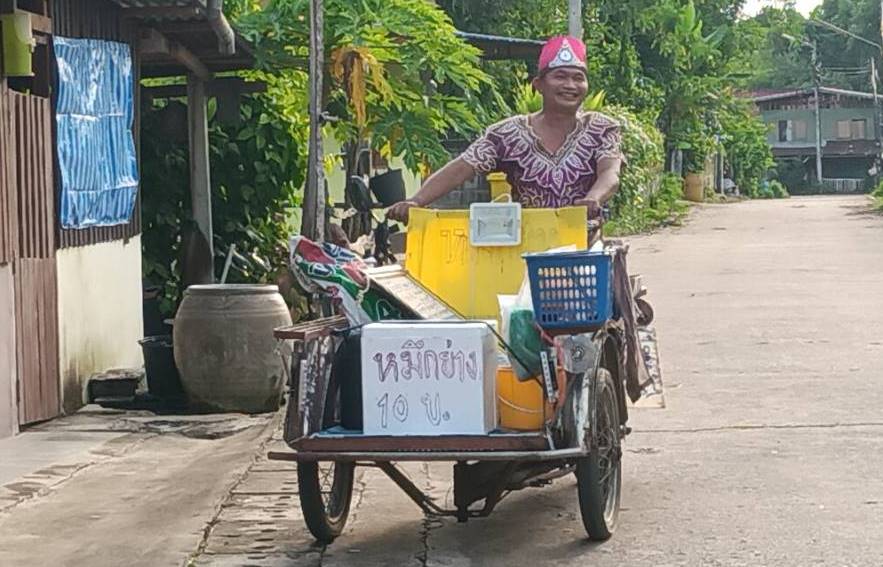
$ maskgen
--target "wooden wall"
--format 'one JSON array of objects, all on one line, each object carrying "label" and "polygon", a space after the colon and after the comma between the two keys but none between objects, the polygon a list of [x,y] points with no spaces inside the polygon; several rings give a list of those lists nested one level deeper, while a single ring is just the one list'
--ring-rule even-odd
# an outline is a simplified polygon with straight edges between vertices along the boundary
[{"label": "wooden wall", "polygon": [[9,175],[13,169],[13,162],[15,154],[14,131],[10,126],[10,120],[9,116],[12,111],[7,97],[5,84],[0,80],[0,264],[8,263],[13,260],[18,249],[18,214],[17,195],[14,175]]},{"label": "wooden wall", "polygon": [[9,124],[16,150],[14,164],[18,211],[18,258],[54,258],[55,246],[55,194],[53,182],[54,151],[51,132],[52,114],[49,99],[19,93],[9,90],[6,94],[6,105],[9,109]]}]

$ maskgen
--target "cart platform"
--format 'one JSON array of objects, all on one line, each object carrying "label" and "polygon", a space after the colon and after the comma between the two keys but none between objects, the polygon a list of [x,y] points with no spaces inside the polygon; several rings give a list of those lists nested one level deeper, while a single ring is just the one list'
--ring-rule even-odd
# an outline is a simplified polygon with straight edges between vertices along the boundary
[{"label": "cart platform", "polygon": [[295,451],[287,452],[270,452],[269,458],[275,460],[298,461],[475,461],[483,460],[504,461],[518,460],[539,461],[581,456],[585,453],[578,449],[556,450],[550,447],[547,437],[541,432],[513,432],[497,431],[484,435],[408,436],[367,436],[358,431],[335,427],[297,440],[290,445]]}]

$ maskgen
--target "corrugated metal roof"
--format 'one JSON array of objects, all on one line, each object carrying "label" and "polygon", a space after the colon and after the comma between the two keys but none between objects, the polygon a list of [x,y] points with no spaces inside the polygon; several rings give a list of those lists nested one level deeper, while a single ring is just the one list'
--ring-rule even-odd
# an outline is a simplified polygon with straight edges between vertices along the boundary
[{"label": "corrugated metal roof", "polygon": [[207,12],[206,0],[111,0],[123,9],[125,13],[133,15],[143,20],[152,21],[181,21],[204,20]]},{"label": "corrugated metal roof", "polygon": [[205,0],[111,0],[115,3],[126,9],[133,8],[186,8],[191,7],[204,9],[207,6]]},{"label": "corrugated metal roof", "polygon": [[544,45],[544,41],[512,37],[502,36],[459,31],[455,31],[456,35],[468,41],[472,40],[505,45],[517,45],[540,48]]},{"label": "corrugated metal roof", "polygon": [[[752,97],[752,100],[757,103],[803,96],[810,96],[814,93],[814,88],[806,88]],[[872,93],[848,90],[830,87],[820,87],[819,91],[823,94],[837,95],[847,97],[873,100],[874,96]],[[878,99],[883,99],[883,95],[878,95]]]},{"label": "corrugated metal roof", "polygon": [[543,46],[543,41],[527,39],[457,31],[457,36],[482,50],[484,59],[513,59],[532,60],[537,58]]}]

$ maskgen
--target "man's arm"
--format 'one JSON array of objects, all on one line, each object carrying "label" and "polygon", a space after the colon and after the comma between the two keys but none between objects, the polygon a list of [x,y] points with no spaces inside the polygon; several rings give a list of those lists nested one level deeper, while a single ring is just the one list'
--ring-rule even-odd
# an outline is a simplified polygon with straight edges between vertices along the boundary
[{"label": "man's arm", "polygon": [[475,169],[462,158],[456,158],[429,177],[415,196],[408,200],[396,204],[387,211],[387,217],[392,220],[407,222],[410,208],[417,207],[425,207],[446,195],[476,175]]},{"label": "man's arm", "polygon": [[618,158],[603,158],[598,161],[596,179],[585,198],[575,202],[576,205],[586,206],[588,209],[588,218],[591,219],[600,216],[601,209],[615,194],[619,187],[620,181],[619,175],[621,167],[622,160]]}]

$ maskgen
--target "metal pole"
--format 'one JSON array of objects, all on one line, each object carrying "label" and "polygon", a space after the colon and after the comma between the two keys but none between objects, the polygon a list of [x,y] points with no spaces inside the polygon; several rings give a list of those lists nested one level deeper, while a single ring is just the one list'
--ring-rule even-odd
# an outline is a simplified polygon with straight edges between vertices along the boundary
[{"label": "metal pole", "polygon": [[[881,114],[879,102],[877,99],[877,90],[876,88],[878,79],[875,65],[874,73],[872,79],[874,83],[875,105],[875,129],[877,145],[875,156],[875,167],[877,171],[877,181],[881,178],[881,173],[880,169],[881,159],[880,136],[879,136],[881,124],[880,123],[883,118],[883,112]],[[883,0],[881,0],[880,23],[880,30],[881,42],[880,53],[876,54],[872,60],[875,61],[877,56],[883,56]]]},{"label": "metal pole", "polygon": [[814,83],[815,112],[816,130],[816,175],[818,183],[821,184],[823,180],[822,159],[822,136],[820,94],[820,81],[818,63],[817,42],[812,42],[812,60]]},{"label": "metal pole", "polygon": [[569,35],[582,40],[583,38],[582,13],[582,0],[569,0]]},{"label": "metal pole", "polygon": [[325,231],[324,160],[321,127],[322,99],[324,63],[323,0],[310,0],[310,24],[309,83],[309,107],[310,127],[308,149],[307,178],[304,195],[302,233],[306,237],[318,242],[323,240]]},{"label": "metal pole", "polygon": [[880,116],[879,109],[880,111],[878,96],[877,79],[876,56],[872,56],[870,60],[872,91],[874,98],[874,137],[875,141],[879,141],[880,137]]}]

